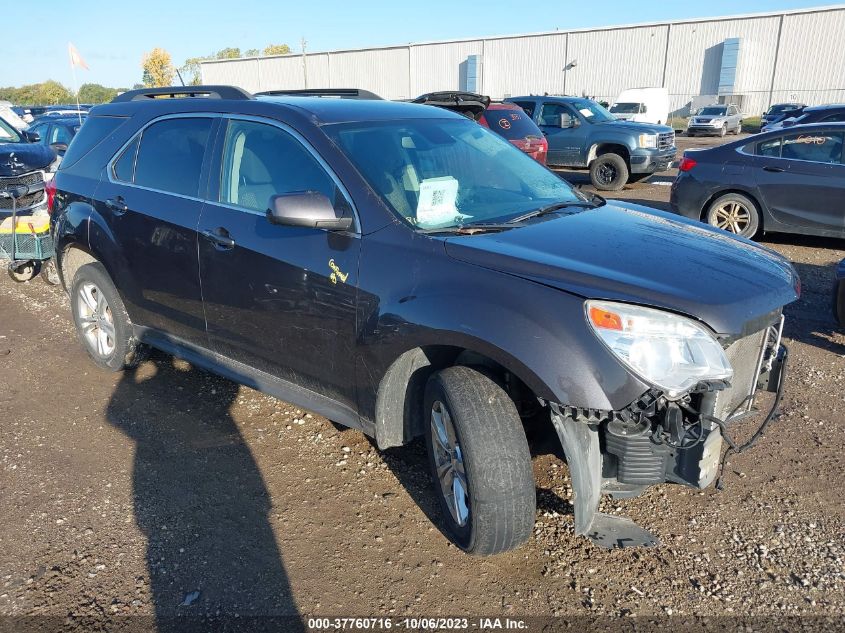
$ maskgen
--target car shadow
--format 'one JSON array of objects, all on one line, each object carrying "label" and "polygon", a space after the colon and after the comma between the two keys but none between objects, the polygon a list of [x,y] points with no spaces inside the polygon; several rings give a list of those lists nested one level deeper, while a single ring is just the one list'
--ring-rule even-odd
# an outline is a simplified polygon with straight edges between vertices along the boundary
[{"label": "car shadow", "polygon": [[136,442],[132,477],[135,520],[147,539],[148,579],[136,577],[136,590],[140,598],[147,592],[154,609],[158,631],[243,630],[305,630],[293,597],[283,562],[268,516],[271,506],[270,495],[258,467],[229,410],[237,396],[239,386],[156,352],[136,369],[124,372],[107,407],[108,421]]}]

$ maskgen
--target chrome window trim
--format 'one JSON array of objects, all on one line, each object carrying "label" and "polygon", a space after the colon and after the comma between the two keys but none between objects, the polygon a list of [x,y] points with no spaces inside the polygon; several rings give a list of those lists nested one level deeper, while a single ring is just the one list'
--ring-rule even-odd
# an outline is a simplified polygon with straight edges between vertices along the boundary
[{"label": "chrome window trim", "polygon": [[[135,139],[139,138],[139,150],[144,131],[154,124],[164,120],[184,118],[204,118],[217,119],[223,116],[219,113],[196,112],[198,113],[176,113],[163,115],[150,120],[117,150],[107,164],[106,169],[106,174],[110,183],[156,193],[170,195],[193,201],[204,202],[205,198],[197,196],[190,196],[174,192],[138,185],[133,182],[127,182],[116,178],[114,171],[114,166],[116,162],[122,155],[126,148],[133,143]],[[209,137],[209,143],[206,147],[207,152],[209,145],[213,147],[214,139]],[[133,166],[133,178],[134,180],[137,156],[137,152]]]},{"label": "chrome window trim", "polygon": [[[361,231],[360,217],[356,206],[346,187],[328,163],[301,133],[285,123],[275,120],[253,115],[230,113],[220,115],[228,121],[246,121],[273,126],[292,136],[317,162],[328,175],[344,197],[352,212],[354,221],[354,227],[352,231],[358,235]],[[264,217],[266,213],[219,200],[208,200],[210,203]],[[225,142],[221,145],[220,164],[220,172],[219,177],[222,182],[225,146]],[[218,182],[218,199],[222,188]]]}]

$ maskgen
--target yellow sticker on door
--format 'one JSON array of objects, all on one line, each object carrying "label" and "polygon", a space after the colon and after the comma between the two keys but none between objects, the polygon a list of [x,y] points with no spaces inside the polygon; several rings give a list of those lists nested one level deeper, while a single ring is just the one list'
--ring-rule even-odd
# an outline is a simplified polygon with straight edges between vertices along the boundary
[{"label": "yellow sticker on door", "polygon": [[332,271],[329,277],[333,284],[337,284],[339,278],[341,283],[345,283],[348,277],[348,273],[343,273],[332,258],[328,263],[329,267]]}]

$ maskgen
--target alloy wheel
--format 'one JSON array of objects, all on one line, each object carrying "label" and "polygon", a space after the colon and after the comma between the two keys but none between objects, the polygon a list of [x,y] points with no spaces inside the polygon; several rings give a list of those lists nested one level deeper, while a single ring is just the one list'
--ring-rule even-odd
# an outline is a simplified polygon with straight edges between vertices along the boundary
[{"label": "alloy wheel", "polygon": [[433,451],[436,471],[442,493],[454,521],[461,527],[467,524],[470,513],[466,472],[463,455],[450,414],[445,404],[440,401],[435,401],[432,405],[430,422]]},{"label": "alloy wheel", "polygon": [[617,169],[611,164],[606,163],[601,165],[600,165],[597,171],[598,180],[604,185],[611,185],[617,176]]},{"label": "alloy wheel", "polygon": [[749,209],[741,203],[734,201],[727,201],[716,208],[711,215],[710,224],[717,227],[736,234],[742,234],[749,226],[751,222],[751,213]]},{"label": "alloy wheel", "polygon": [[103,293],[94,283],[86,282],[79,287],[78,315],[83,335],[89,348],[103,359],[109,358],[115,350],[115,328],[111,309]]}]

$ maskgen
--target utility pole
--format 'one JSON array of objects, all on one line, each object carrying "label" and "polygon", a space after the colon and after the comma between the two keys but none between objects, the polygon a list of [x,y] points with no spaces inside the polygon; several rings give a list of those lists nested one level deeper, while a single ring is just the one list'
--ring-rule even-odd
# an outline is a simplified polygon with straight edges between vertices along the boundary
[{"label": "utility pole", "polygon": [[303,35],[301,39],[302,65],[303,65],[304,88],[308,88],[307,68],[306,55],[306,47],[307,43]]}]

